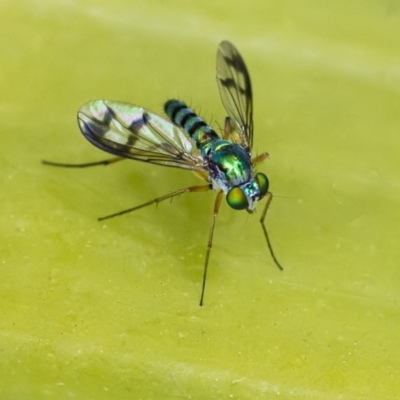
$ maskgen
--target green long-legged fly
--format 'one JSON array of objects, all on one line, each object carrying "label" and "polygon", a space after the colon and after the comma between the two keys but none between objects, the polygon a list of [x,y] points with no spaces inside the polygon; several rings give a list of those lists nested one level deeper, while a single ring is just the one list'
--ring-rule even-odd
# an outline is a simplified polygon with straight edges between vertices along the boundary
[{"label": "green long-legged fly", "polygon": [[94,100],[83,105],[78,112],[78,122],[80,129],[87,140],[97,147],[116,156],[110,159],[82,164],[68,164],[44,161],[44,164],[63,167],[85,167],[110,164],[128,158],[159,165],[191,170],[207,184],[190,186],[153,199],[143,204],[97,219],[102,220],[125,214],[174,197],[184,193],[197,192],[204,192],[212,189],[217,191],[209,232],[203,274],[200,302],[203,306],[208,267],[216,219],[224,195],[229,206],[236,210],[246,210],[250,215],[254,211],[259,200],[266,198],[266,203],[262,212],[260,221],[272,259],[279,269],[283,269],[274,254],[265,225],[266,214],[272,199],[272,194],[269,190],[269,181],[266,175],[254,170],[255,166],[268,157],[268,153],[263,153],[253,158],[251,153],[253,142],[253,103],[250,77],[243,59],[233,44],[224,40],[219,44],[217,55],[217,80],[221,98],[228,115],[225,120],[225,126],[221,137],[181,100],[168,100],[164,106],[164,111],[169,116],[169,121],[141,107],[119,101],[105,100]]}]

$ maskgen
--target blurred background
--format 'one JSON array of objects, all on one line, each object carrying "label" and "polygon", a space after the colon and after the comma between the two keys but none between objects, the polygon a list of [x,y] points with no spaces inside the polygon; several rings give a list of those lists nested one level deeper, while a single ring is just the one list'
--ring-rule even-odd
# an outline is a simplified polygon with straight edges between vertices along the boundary
[{"label": "blurred background", "polygon": [[[0,3],[0,133],[1,209],[0,286],[1,300],[0,337],[0,397],[6,399],[34,398],[259,399],[356,399],[397,398],[399,391],[399,261],[398,238],[400,218],[399,149],[400,107],[400,4],[396,1],[271,1],[112,1],[20,1]],[[122,210],[200,181],[189,172],[131,161],[83,170],[52,168],[41,164],[42,159],[76,164],[109,158],[84,139],[76,124],[76,112],[83,103],[97,98],[131,102],[163,115],[162,104],[171,97],[184,100],[218,131],[226,116],[215,81],[216,50],[222,39],[234,42],[247,64],[253,84],[255,137],[253,153],[269,152],[270,157],[257,168],[267,174],[274,197],[266,222],[275,253],[285,269],[280,273],[271,260],[259,222],[262,205],[253,217],[223,205],[216,224],[204,306],[198,306],[206,245],[215,192],[191,194],[114,219],[98,222],[95,218]]]}]

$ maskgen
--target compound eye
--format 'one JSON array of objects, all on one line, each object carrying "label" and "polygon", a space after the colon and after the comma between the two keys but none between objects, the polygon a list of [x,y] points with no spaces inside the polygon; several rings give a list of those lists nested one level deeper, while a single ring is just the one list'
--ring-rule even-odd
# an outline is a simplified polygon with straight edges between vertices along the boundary
[{"label": "compound eye", "polygon": [[238,187],[233,187],[227,194],[226,198],[227,202],[233,209],[240,210],[247,209],[249,205],[248,201],[242,189]]},{"label": "compound eye", "polygon": [[264,197],[267,194],[269,186],[269,181],[266,175],[262,173],[257,173],[255,177],[256,180],[260,191],[260,199]]}]

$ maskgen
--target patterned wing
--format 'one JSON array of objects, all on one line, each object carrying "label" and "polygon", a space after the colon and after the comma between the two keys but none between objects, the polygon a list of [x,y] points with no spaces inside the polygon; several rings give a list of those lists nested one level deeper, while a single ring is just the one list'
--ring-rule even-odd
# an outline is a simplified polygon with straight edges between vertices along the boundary
[{"label": "patterned wing", "polygon": [[155,114],[148,112],[142,108],[127,103],[107,100],[95,100],[83,105],[78,112],[78,123],[83,134],[93,145],[107,152],[119,156],[160,165],[195,170],[205,171],[206,167],[203,159],[194,152],[194,144],[186,133],[170,122]]},{"label": "patterned wing", "polygon": [[219,46],[217,56],[217,80],[222,101],[225,108],[233,124],[234,132],[231,133],[231,140],[241,145],[250,153],[253,142],[253,114],[252,91],[250,77],[243,59],[233,44],[227,41],[222,41]]}]

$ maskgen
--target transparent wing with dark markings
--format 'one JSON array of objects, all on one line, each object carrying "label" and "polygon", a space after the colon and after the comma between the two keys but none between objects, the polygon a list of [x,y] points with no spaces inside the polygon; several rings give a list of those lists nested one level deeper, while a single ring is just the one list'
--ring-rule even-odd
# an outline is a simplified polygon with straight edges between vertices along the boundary
[{"label": "transparent wing with dark markings", "polygon": [[195,170],[206,171],[204,160],[197,154],[193,142],[185,132],[165,119],[142,108],[128,103],[106,100],[95,100],[82,106],[78,113],[78,123],[83,134],[93,145],[107,152],[119,156],[160,165]]},{"label": "transparent wing with dark markings", "polygon": [[250,152],[253,144],[253,114],[252,91],[250,77],[243,59],[233,44],[227,41],[222,41],[219,46],[217,56],[217,80],[222,101],[225,108],[233,124],[234,132],[231,133],[231,140],[236,143],[241,144],[246,150]]}]

